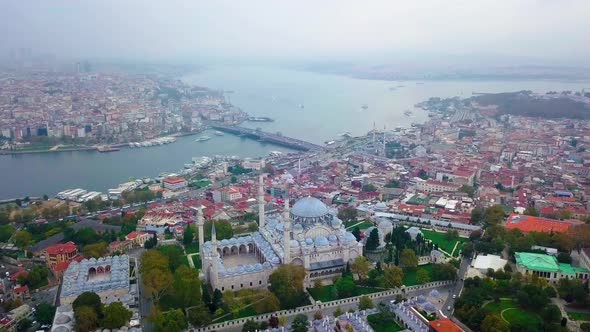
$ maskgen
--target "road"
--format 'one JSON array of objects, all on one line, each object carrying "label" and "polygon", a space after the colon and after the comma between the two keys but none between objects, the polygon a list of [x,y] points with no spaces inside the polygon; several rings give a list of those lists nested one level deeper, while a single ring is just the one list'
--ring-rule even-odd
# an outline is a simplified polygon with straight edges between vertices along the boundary
[{"label": "road", "polygon": [[[458,275],[458,279],[453,288],[453,293],[449,296],[444,304],[443,311],[445,315],[451,316],[454,310],[454,306],[456,299],[451,295],[456,295],[457,298],[459,298],[461,293],[464,286],[464,280],[466,273],[470,266],[472,261],[472,257],[466,257],[462,259],[461,264],[459,270],[457,274]],[[447,309],[450,307],[450,310]]]},{"label": "road", "polygon": [[136,272],[138,288],[139,306],[139,310],[141,321],[142,331],[149,332],[153,331],[153,324],[149,322],[147,318],[151,312],[152,308],[152,301],[150,297],[145,294],[140,271],[141,259],[140,261],[141,256],[145,250],[144,248],[135,248],[127,253],[131,259],[135,259],[136,265]]}]

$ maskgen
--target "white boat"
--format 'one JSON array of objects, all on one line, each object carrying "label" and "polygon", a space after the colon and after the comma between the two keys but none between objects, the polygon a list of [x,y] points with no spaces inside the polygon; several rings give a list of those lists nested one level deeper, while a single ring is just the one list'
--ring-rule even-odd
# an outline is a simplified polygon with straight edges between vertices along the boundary
[{"label": "white boat", "polygon": [[218,136],[224,136],[224,133],[220,131],[215,131],[214,134]]},{"label": "white boat", "polygon": [[276,157],[281,156],[283,153],[280,151],[271,151],[269,154],[269,156]]},{"label": "white boat", "polygon": [[199,137],[194,141],[199,142],[207,141],[211,139],[211,137],[207,136],[202,136],[200,137]]},{"label": "white boat", "polygon": [[185,165],[184,163],[184,168],[189,169],[194,167],[195,165],[191,163],[186,163]]}]

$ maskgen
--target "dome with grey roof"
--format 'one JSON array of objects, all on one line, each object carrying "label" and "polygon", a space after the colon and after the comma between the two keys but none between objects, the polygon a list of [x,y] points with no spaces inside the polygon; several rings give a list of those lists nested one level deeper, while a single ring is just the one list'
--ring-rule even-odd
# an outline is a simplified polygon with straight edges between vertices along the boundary
[{"label": "dome with grey roof", "polygon": [[290,217],[295,225],[299,224],[308,228],[318,223],[328,224],[329,226],[334,217],[334,216],[326,205],[318,199],[313,197],[305,197],[296,202],[290,211]]},{"label": "dome with grey roof", "polygon": [[313,240],[310,238],[306,238],[305,241],[306,245],[311,245],[313,244]]},{"label": "dome with grey roof", "polygon": [[322,236],[317,236],[314,242],[316,246],[328,246],[329,244],[328,239],[326,237]]},{"label": "dome with grey roof", "polygon": [[66,324],[70,322],[71,320],[72,319],[68,316],[64,314],[62,314],[55,318],[55,324],[60,324],[58,325],[65,324]]}]

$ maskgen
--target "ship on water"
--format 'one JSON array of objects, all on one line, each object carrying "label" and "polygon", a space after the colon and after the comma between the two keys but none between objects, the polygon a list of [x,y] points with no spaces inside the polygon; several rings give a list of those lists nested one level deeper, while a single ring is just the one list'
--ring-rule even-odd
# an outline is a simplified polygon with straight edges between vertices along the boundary
[{"label": "ship on water", "polygon": [[368,105],[366,104],[364,104],[361,106],[361,110],[367,110],[368,109]]},{"label": "ship on water", "polygon": [[220,131],[216,131],[213,133],[217,136],[224,136],[224,133]]},{"label": "ship on water", "polygon": [[248,121],[253,122],[274,122],[274,119],[267,117],[250,117],[246,120]]},{"label": "ship on water", "polygon": [[107,146],[99,146],[97,147],[97,151],[102,153],[111,152],[119,151],[120,149],[118,148],[106,145]]},{"label": "ship on water", "polygon": [[409,117],[410,116],[414,113],[413,112],[409,110],[406,110],[404,113],[404,115]]},{"label": "ship on water", "polygon": [[207,136],[201,136],[196,139],[195,140],[196,142],[200,142],[207,141],[211,139],[211,137]]}]

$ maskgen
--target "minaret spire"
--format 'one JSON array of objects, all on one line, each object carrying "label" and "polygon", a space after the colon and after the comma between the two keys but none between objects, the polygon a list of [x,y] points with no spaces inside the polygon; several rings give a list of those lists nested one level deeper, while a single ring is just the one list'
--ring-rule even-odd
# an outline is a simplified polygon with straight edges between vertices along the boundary
[{"label": "minaret spire", "polygon": [[218,267],[219,261],[218,256],[219,254],[217,250],[217,243],[216,232],[214,222],[213,220],[212,223],[211,235],[212,251],[212,257],[211,274],[209,280],[214,291],[217,287],[218,281]]},{"label": "minaret spire", "polygon": [[201,204],[197,209],[197,219],[196,223],[198,230],[198,240],[199,248],[202,248],[204,243],[204,224],[203,207]]},{"label": "minaret spire", "polygon": [[289,199],[288,195],[289,195],[288,185],[289,184],[285,183],[284,207],[283,216],[283,224],[284,228],[283,239],[283,244],[284,252],[283,263],[288,264],[291,262],[290,255],[291,227],[291,222],[289,214]]}]

